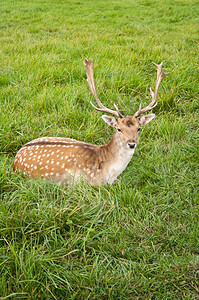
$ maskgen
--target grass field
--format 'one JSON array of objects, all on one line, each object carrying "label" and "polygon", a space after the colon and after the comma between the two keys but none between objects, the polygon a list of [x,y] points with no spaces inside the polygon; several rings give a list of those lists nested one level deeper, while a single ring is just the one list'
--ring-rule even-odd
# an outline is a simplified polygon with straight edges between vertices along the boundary
[{"label": "grass field", "polygon": [[[198,130],[199,84],[198,58],[199,26],[199,2],[194,0],[111,0],[80,0],[52,1],[2,0],[0,4],[0,216],[0,299],[191,299],[199,299],[199,259]],[[101,118],[101,113],[94,110],[90,104],[92,97],[87,84],[83,62],[85,57],[94,58],[97,87],[101,101],[112,109],[115,102],[124,114],[132,115],[139,107],[141,101],[144,107],[150,101],[149,87],[154,86],[156,74],[152,62],[164,62],[164,71],[171,73],[163,80],[159,93],[158,104],[154,111],[157,117],[143,128],[138,145],[132,160],[115,185],[94,188],[85,183],[69,188],[42,181],[30,179],[13,172],[13,164],[15,155],[22,145],[35,138],[45,136],[65,136],[96,144],[107,143],[113,134],[113,129],[107,126]]]}]

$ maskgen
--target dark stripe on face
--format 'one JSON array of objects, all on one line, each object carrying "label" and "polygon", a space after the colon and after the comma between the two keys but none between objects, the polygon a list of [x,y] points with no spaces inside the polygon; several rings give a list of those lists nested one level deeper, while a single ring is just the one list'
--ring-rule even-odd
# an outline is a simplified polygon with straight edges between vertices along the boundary
[{"label": "dark stripe on face", "polygon": [[126,122],[126,123],[129,128],[131,125],[133,125],[133,122],[129,120]]}]

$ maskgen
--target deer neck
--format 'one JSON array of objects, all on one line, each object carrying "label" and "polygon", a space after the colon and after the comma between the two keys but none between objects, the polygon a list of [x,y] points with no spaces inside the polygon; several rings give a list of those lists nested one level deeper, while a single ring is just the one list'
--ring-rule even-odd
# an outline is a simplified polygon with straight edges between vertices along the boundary
[{"label": "deer neck", "polygon": [[104,158],[104,174],[106,174],[106,181],[112,184],[117,178],[124,170],[127,166],[131,159],[134,153],[134,149],[130,149],[125,146],[122,142],[120,136],[120,132],[119,134],[116,130],[112,138],[108,144],[103,146]]}]

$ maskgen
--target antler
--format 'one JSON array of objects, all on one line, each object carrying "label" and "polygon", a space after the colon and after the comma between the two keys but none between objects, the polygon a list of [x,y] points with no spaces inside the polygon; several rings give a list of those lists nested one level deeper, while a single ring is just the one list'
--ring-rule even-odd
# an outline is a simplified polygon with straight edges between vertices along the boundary
[{"label": "antler", "polygon": [[86,69],[87,79],[89,86],[91,91],[94,96],[97,103],[100,108],[94,106],[92,102],[90,102],[91,104],[96,110],[101,111],[112,114],[118,117],[122,118],[123,116],[120,112],[118,108],[114,103],[114,105],[116,109],[116,111],[109,109],[103,105],[99,99],[98,95],[97,94],[94,78],[94,63],[92,59],[90,59],[90,63],[88,59],[85,59],[85,63],[84,64]]},{"label": "antler", "polygon": [[163,73],[162,71],[162,67],[163,63],[162,63],[159,65],[153,62],[151,63],[156,67],[157,71],[157,76],[155,89],[154,93],[151,87],[150,90],[150,94],[152,98],[152,102],[147,106],[145,108],[141,109],[141,105],[140,103],[139,109],[134,115],[135,118],[139,117],[140,115],[153,109],[157,104],[156,100],[157,100],[158,89],[162,80],[165,76],[169,74],[170,73]]}]

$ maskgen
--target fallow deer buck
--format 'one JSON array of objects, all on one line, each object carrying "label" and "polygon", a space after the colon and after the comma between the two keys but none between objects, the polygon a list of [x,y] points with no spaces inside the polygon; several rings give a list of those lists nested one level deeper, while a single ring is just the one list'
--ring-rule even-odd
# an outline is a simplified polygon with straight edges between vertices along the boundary
[{"label": "fallow deer buck", "polygon": [[90,61],[85,58],[85,65],[88,83],[92,93],[99,107],[92,105],[96,110],[114,115],[118,118],[111,116],[103,115],[102,118],[106,123],[116,129],[111,140],[105,145],[94,145],[68,138],[58,137],[46,137],[38,138],[24,145],[18,152],[15,158],[14,165],[14,170],[20,170],[30,177],[40,177],[46,179],[50,178],[60,183],[71,184],[69,183],[76,182],[82,178],[92,185],[103,185],[107,183],[112,184],[125,169],[133,156],[137,143],[140,127],[151,121],[156,114],[140,115],[152,110],[157,104],[156,99],[157,99],[158,89],[162,79],[169,73],[162,73],[162,63],[159,65],[153,63],[157,70],[157,78],[154,93],[150,87],[150,94],[152,98],[152,102],[144,108],[139,107],[138,111],[132,116],[123,116],[116,105],[114,104],[116,110],[112,110],[104,106],[99,99],[96,90],[94,78],[94,64],[92,58]]}]

